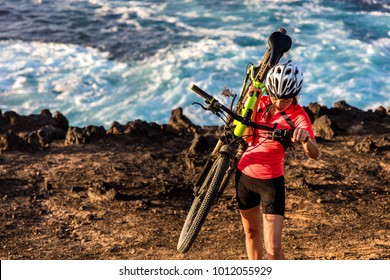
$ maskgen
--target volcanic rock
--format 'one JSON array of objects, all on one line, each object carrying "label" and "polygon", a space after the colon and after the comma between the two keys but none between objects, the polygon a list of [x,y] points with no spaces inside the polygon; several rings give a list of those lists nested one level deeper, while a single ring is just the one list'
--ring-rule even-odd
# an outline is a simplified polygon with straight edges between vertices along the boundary
[{"label": "volcanic rock", "polygon": [[[40,115],[21,116],[14,112],[0,112],[0,217],[1,259],[88,259],[177,260],[212,259],[246,259],[244,234],[236,199],[233,176],[224,192],[214,204],[190,251],[183,255],[176,252],[177,241],[193,199],[194,185],[218,138],[223,131],[220,127],[195,126],[179,108],[172,112],[169,124],[148,123],[141,120],[130,121],[123,125],[115,121],[107,131],[101,126],[69,127],[66,118],[60,113],[52,117],[49,110],[42,111]],[[390,205],[388,199],[390,192],[390,116],[384,116],[383,111],[364,111],[339,101],[333,109],[313,103],[305,109],[313,120],[313,127],[316,132],[321,157],[316,160],[306,158],[302,145],[296,143],[295,150],[287,150],[285,157],[286,207],[283,234],[283,245],[287,259],[332,259],[389,260],[389,233]]]}]

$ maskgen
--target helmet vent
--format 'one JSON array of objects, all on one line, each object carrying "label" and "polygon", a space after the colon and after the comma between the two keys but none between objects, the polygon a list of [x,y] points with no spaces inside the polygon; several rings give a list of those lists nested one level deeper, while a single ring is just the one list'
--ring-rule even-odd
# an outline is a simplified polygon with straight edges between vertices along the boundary
[{"label": "helmet vent", "polygon": [[286,80],[284,80],[282,84],[282,89],[285,89],[288,81]]}]

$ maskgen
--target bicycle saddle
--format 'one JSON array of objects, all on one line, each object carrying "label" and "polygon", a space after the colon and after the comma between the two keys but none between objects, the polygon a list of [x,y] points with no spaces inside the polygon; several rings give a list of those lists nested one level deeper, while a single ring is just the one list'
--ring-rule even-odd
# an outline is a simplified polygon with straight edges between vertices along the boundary
[{"label": "bicycle saddle", "polygon": [[270,37],[269,36],[268,44],[271,50],[270,57],[268,63],[268,67],[272,67],[278,62],[282,55],[290,49],[292,45],[292,42],[291,37],[280,31],[275,31],[277,32],[272,33]]}]

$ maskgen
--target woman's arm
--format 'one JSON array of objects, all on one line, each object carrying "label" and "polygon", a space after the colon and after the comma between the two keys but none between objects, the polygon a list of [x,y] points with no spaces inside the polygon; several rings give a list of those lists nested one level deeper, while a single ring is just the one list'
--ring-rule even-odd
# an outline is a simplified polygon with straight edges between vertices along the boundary
[{"label": "woman's arm", "polygon": [[315,140],[315,139],[309,137],[307,141],[306,142],[302,142],[305,153],[308,157],[313,159],[317,159],[319,155],[319,151],[318,146]]},{"label": "woman's arm", "polygon": [[301,142],[303,146],[305,153],[308,157],[313,159],[317,159],[319,155],[319,151],[318,146],[315,139],[311,138],[309,133],[307,130],[300,128],[296,128],[293,134],[293,141],[296,142]]}]

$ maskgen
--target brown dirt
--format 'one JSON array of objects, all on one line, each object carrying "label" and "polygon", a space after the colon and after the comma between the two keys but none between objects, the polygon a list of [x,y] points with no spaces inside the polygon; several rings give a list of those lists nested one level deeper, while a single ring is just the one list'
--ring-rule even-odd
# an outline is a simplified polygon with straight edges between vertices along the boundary
[{"label": "brown dirt", "polygon": [[[154,140],[143,136],[112,135],[83,145],[64,146],[62,141],[55,141],[45,149],[26,152],[20,151],[5,151],[0,156],[0,259],[127,259],[135,260],[156,259],[246,259],[243,231],[235,201],[233,185],[229,186],[223,197],[211,211],[196,241],[187,254],[176,253],[176,245],[183,223],[192,200],[191,192],[193,183],[208,153],[197,154],[195,168],[190,168],[187,152],[191,144],[191,138],[166,136]],[[287,209],[284,232],[284,245],[287,259],[390,259],[389,216],[390,158],[390,137],[381,133],[369,135],[336,136],[331,140],[319,142],[321,157],[316,161],[305,158],[299,146],[295,152],[289,152],[286,159]],[[356,148],[368,136],[377,145],[371,150],[357,152]]]}]

